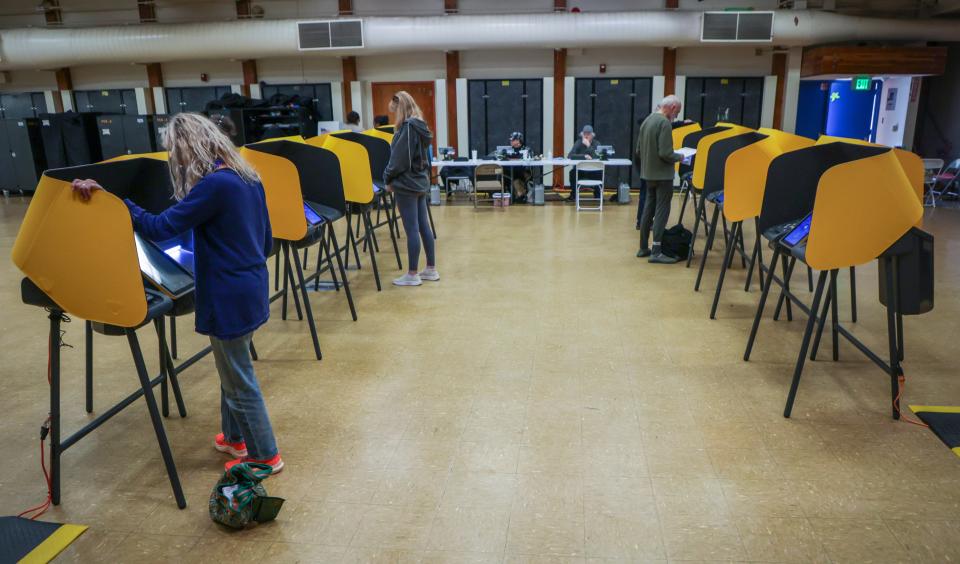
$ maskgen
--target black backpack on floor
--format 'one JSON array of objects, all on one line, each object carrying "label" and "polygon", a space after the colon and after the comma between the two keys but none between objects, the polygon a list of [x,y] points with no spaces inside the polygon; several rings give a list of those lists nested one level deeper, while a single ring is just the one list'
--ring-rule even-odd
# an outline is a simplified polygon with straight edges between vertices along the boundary
[{"label": "black backpack on floor", "polygon": [[692,232],[684,228],[683,224],[678,224],[665,230],[661,242],[662,251],[666,254],[682,259],[687,259],[689,254],[693,235]]}]

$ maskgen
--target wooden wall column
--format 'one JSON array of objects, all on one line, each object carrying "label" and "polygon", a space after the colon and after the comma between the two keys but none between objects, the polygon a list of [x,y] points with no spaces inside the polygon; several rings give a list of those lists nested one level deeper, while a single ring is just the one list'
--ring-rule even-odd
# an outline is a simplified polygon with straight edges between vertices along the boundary
[{"label": "wooden wall column", "polygon": [[72,76],[69,68],[60,68],[55,71],[55,75],[57,86],[57,95],[54,96],[54,104],[56,113],[61,113],[65,111],[63,100],[63,91],[72,92],[73,88],[72,83]]},{"label": "wooden wall column", "polygon": [[453,147],[459,154],[457,120],[457,109],[456,80],[460,78],[459,57],[459,52],[455,51],[448,51],[446,54],[446,81],[447,125],[448,136],[447,140],[448,146]]},{"label": "wooden wall column", "polygon": [[[154,88],[163,88],[163,81],[162,68],[160,63],[151,63],[146,65],[147,76],[148,80],[148,88],[145,89],[145,96],[147,108],[149,113],[156,113],[157,109]],[[170,109],[166,109],[168,113]]]},{"label": "wooden wall column", "polygon": [[258,83],[257,65],[255,60],[241,60],[242,67],[243,81],[241,88],[242,95],[249,98],[251,95],[251,86]]},{"label": "wooden wall column", "polygon": [[662,70],[664,78],[664,96],[676,94],[676,71],[677,49],[664,47],[663,52]]},{"label": "wooden wall column", "polygon": [[[554,49],[554,66],[553,85],[554,89],[553,110],[553,153],[555,157],[564,157],[564,142],[565,138],[564,125],[565,91],[565,84],[567,60],[567,54],[566,49]],[[563,167],[555,167],[553,173],[554,189],[564,185]]]},{"label": "wooden wall column", "polygon": [[348,113],[353,110],[352,105],[351,83],[357,80],[357,73],[356,58],[352,56],[342,58],[342,85],[343,115],[345,120]]},{"label": "wooden wall column", "polygon": [[785,91],[787,78],[787,53],[780,53],[774,52],[772,60],[772,74],[777,78],[774,103],[773,121],[772,126],[775,129],[781,129],[783,121]]}]

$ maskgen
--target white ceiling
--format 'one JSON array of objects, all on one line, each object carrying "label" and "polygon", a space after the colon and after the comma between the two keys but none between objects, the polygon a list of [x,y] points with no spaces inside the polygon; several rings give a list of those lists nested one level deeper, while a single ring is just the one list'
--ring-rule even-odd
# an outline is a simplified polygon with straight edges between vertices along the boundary
[{"label": "white ceiling", "polygon": [[[914,17],[943,12],[960,11],[960,0],[805,0],[809,8],[834,8],[839,12],[863,15]],[[136,0],[60,0],[64,26],[134,24],[139,22]],[[174,23],[193,21],[219,21],[235,19],[235,0],[156,0],[155,4],[159,21]],[[253,0],[253,4],[262,7],[267,18],[310,18],[336,16],[338,0]],[[443,0],[354,0],[354,13],[362,16],[385,15],[433,15],[443,13]],[[527,13],[548,12],[552,10],[554,0],[458,0],[459,11],[466,14],[491,13]],[[41,0],[1,0],[0,5],[0,27],[45,26],[43,12],[36,9]],[[616,11],[663,8],[664,0],[567,0],[568,8],[576,7],[584,11]],[[701,10],[721,9],[731,6],[773,9],[779,6],[792,7],[799,0],[680,0],[681,9]]]}]

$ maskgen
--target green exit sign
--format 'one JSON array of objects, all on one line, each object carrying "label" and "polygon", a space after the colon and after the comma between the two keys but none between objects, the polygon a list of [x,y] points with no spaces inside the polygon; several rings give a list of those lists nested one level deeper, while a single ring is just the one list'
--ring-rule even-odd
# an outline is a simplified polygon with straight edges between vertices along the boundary
[{"label": "green exit sign", "polygon": [[853,90],[858,91],[865,91],[870,90],[872,85],[872,81],[871,77],[867,76],[858,76],[853,78],[852,82]]}]

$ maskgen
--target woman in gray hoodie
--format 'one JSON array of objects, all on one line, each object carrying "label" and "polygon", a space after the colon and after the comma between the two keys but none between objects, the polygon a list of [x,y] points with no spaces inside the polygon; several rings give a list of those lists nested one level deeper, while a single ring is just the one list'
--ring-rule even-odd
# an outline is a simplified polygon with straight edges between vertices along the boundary
[{"label": "woman in gray hoodie", "polygon": [[[435,258],[435,243],[429,223],[427,200],[430,188],[430,161],[428,151],[432,135],[422,116],[422,112],[410,94],[400,90],[393,97],[389,107],[395,118],[395,131],[392,143],[390,160],[384,172],[384,183],[387,190],[394,193],[406,235],[408,251],[408,272],[392,282],[399,286],[420,286],[423,280],[439,281]],[[426,254],[426,269],[418,272],[421,241]]]}]

